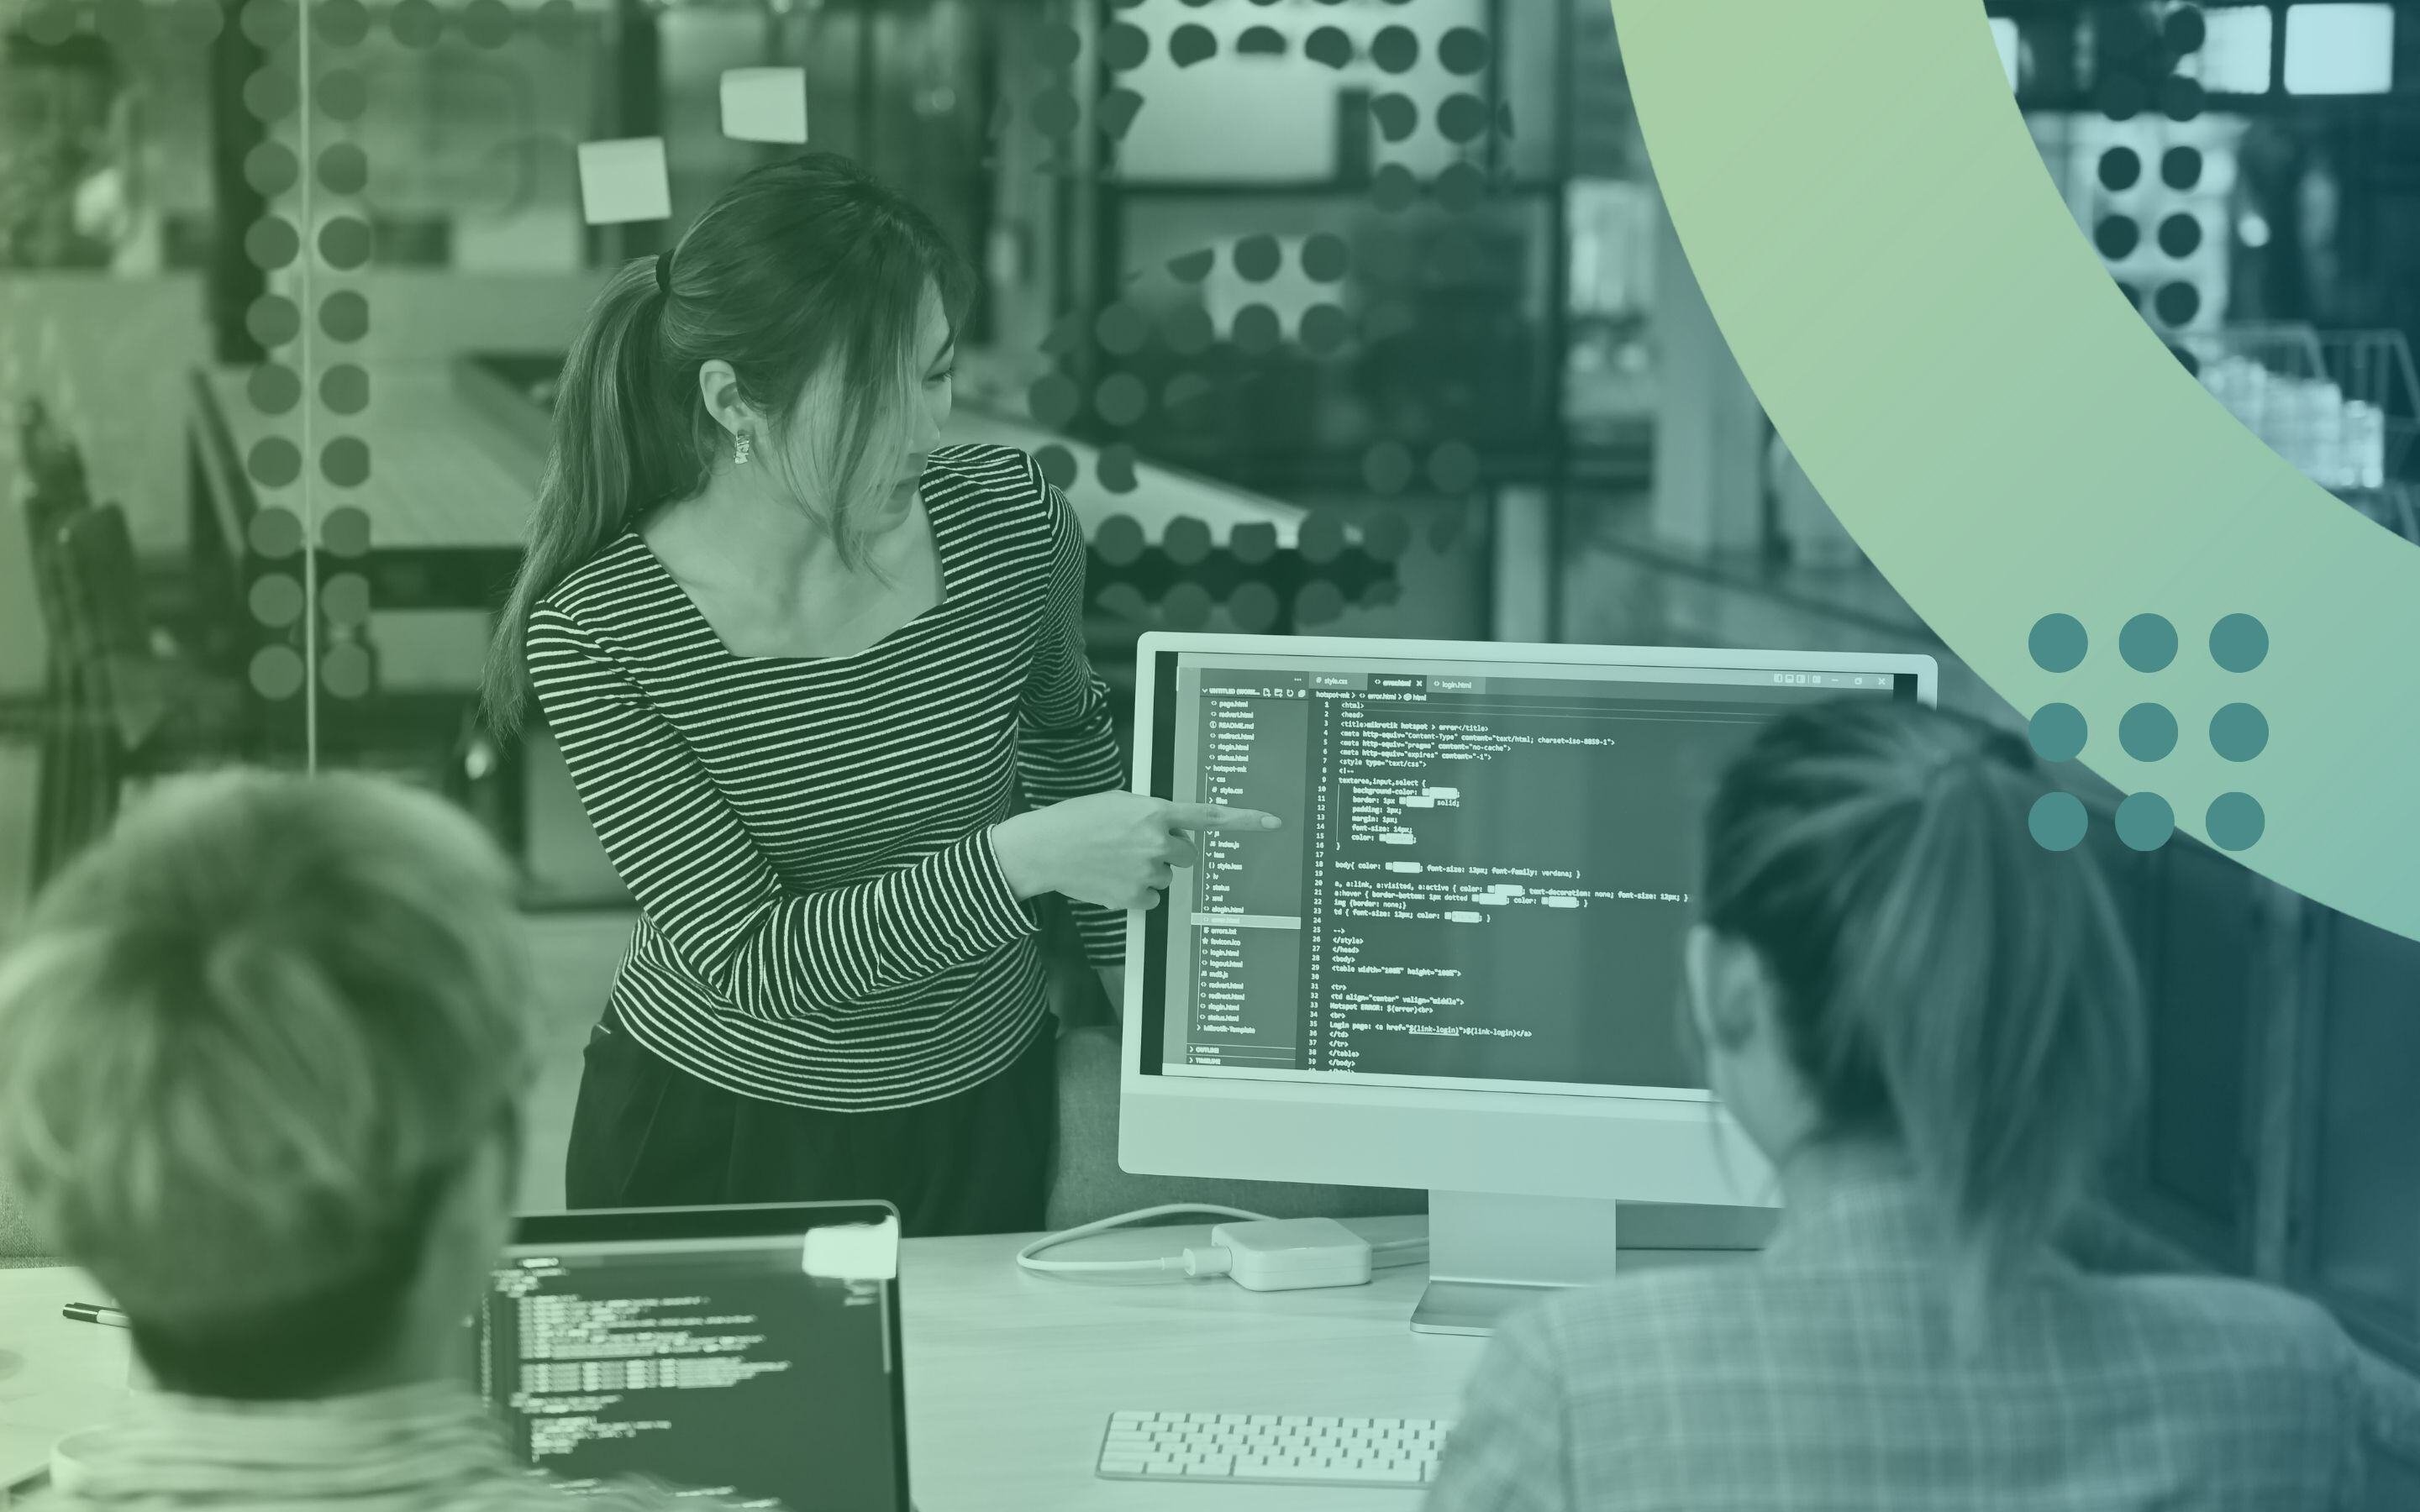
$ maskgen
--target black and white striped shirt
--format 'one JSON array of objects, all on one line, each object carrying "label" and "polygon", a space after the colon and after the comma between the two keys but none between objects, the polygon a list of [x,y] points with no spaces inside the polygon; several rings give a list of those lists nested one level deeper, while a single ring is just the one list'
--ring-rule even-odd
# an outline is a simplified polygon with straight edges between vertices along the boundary
[{"label": "black and white striped shirt", "polygon": [[[803,1107],[855,1112],[929,1103],[977,1085],[1012,1061],[1047,1011],[1034,913],[1007,887],[985,833],[1022,801],[1034,807],[1125,785],[1106,689],[1087,663],[1081,636],[1084,541],[1071,508],[1021,451],[957,445],[934,451],[920,484],[944,576],[943,602],[859,655],[830,659],[735,656],[641,536],[627,532],[549,594],[533,614],[526,642],[533,680],[589,819],[644,913],[612,996],[618,1020],[635,1039],[675,1065],[722,1089]],[[1088,953],[1098,965],[1123,960],[1125,915],[1074,904]]]}]

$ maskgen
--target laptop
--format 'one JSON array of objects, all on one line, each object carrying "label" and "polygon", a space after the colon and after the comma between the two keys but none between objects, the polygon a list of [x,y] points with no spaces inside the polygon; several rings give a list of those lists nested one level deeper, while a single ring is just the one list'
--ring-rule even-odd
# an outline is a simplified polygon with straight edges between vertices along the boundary
[{"label": "laptop", "polygon": [[478,1385],[522,1460],[579,1491],[627,1475],[783,1512],[910,1512],[898,1288],[899,1216],[888,1203],[815,1203],[684,1209],[602,1210],[520,1217],[473,1325]]}]

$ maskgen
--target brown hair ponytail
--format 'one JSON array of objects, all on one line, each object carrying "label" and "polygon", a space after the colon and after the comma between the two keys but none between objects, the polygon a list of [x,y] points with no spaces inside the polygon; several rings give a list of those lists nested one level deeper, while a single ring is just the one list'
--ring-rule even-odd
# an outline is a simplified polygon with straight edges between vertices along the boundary
[{"label": "brown hair ponytail", "polygon": [[1968,718],[1905,704],[1843,702],[1776,720],[1727,774],[1710,813],[1706,921],[1715,931],[1756,947],[1778,984],[1787,1048],[1821,1107],[1823,1137],[1881,1134],[1903,1145],[1962,1251],[1959,1316],[1972,1323],[2009,1275],[2045,1247],[2131,1107],[2144,1057],[2133,962],[2102,876],[2083,850],[2054,855],[2031,840],[2027,810],[2050,787],[2023,738]]}]

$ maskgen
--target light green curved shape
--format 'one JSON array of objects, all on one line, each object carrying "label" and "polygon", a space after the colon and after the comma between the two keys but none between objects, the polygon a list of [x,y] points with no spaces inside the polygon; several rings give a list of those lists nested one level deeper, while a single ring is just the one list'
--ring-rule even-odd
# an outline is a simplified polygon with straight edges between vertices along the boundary
[{"label": "light green curved shape", "polygon": [[[2211,798],[2240,789],[2266,809],[2267,833],[2240,858],[2276,882],[2373,924],[2420,939],[2420,552],[2296,473],[2203,392],[2127,302],[2063,206],[2013,103],[1978,0],[1611,0],[1653,168],[1689,260],[1738,361],[1808,476],[1889,580],[1960,657],[2021,711],[2067,701],[2091,720],[2084,762],[2125,791],[2157,791],[2197,838]],[[2177,661],[2158,675],[2132,671],[2116,654],[2118,627],[2142,610],[2165,614],[2180,635]],[[2025,641],[2036,618],[2071,612],[2093,638],[2084,667],[2061,677],[2034,667]],[[2118,749],[2118,717],[2141,701],[2165,703],[2181,727],[2176,753],[2145,765]],[[2239,766],[2210,751],[2209,717],[2236,700],[2259,706],[2274,733],[2266,751]],[[2261,619],[2273,646],[2262,667],[2230,675],[2210,661],[2208,629],[2233,611]]]}]

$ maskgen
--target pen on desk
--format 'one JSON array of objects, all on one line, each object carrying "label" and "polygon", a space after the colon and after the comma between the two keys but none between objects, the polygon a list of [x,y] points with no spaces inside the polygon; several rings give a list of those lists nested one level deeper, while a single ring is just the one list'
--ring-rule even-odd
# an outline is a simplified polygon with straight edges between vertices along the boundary
[{"label": "pen on desk", "polygon": [[97,1304],[68,1304],[62,1307],[62,1316],[70,1320],[81,1321],[119,1328],[131,1327],[127,1315],[116,1309]]}]

